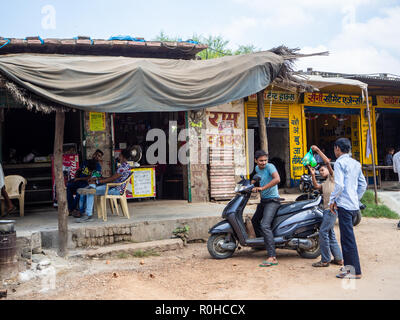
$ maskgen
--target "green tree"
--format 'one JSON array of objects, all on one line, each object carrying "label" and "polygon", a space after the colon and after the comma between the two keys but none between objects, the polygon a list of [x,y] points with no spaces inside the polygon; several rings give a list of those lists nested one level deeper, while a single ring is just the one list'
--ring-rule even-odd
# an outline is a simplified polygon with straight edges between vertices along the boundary
[{"label": "green tree", "polygon": [[235,55],[246,54],[252,53],[254,52],[261,51],[258,49],[253,45],[240,45],[238,49],[234,52]]},{"label": "green tree", "polygon": [[[202,60],[217,58],[225,56],[237,55],[242,54],[246,54],[254,52],[259,51],[254,45],[241,45],[234,51],[228,48],[229,40],[225,40],[222,36],[214,36],[210,35],[206,37],[199,35],[194,34],[190,40],[192,40],[202,44],[205,44],[209,47],[197,54]],[[168,36],[163,30],[153,39],[156,41],[179,41],[179,37],[174,37]]]}]

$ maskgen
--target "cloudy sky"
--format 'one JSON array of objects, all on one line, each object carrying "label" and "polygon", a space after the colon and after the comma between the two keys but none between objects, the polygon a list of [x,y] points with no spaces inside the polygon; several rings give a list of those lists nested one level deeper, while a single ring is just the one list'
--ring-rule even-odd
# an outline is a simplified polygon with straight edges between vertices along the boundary
[{"label": "cloudy sky", "polygon": [[299,47],[304,52],[330,51],[330,57],[316,57],[301,59],[297,64],[297,69],[305,69],[310,66],[315,70],[349,73],[387,73],[400,75],[400,0],[281,0],[277,1],[261,0],[205,0],[199,1],[167,0],[125,0],[99,0],[93,1],[79,0],[13,0],[2,4],[2,17],[0,21],[0,36],[21,38],[38,35],[44,38],[50,37],[69,38],[80,35],[106,39],[114,35],[131,35],[151,40],[162,31],[168,35],[188,40],[193,34],[202,35],[220,35],[230,42],[229,46],[234,49],[241,45],[253,44],[259,49],[268,49],[281,44],[291,47]]}]

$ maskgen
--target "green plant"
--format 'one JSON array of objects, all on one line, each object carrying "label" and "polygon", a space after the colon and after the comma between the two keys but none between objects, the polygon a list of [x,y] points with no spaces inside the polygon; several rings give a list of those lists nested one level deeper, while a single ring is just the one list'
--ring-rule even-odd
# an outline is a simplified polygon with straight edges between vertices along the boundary
[{"label": "green plant", "polygon": [[116,256],[120,259],[126,259],[131,257],[132,256],[124,252],[122,252],[120,253]]},{"label": "green plant", "polygon": [[362,210],[362,216],[367,217],[385,218],[394,219],[398,219],[399,215],[387,207],[386,205],[382,204],[381,200],[379,198],[378,200],[378,204],[375,204],[375,198],[374,194],[371,190],[367,190],[364,195],[361,201],[366,207],[366,209]]},{"label": "green plant", "polygon": [[190,230],[189,226],[186,225],[182,227],[178,227],[173,230],[173,232],[172,232],[175,237],[181,238],[185,246],[187,244],[187,240],[189,236],[188,235],[189,230]]},{"label": "green plant", "polygon": [[133,252],[132,256],[135,257],[146,257],[153,256],[157,256],[161,255],[157,252],[151,249],[152,250],[148,250],[142,251],[144,250],[138,250],[134,252]]},{"label": "green plant", "polygon": [[[259,51],[254,45],[239,45],[237,49],[233,50],[228,48],[229,40],[225,40],[222,36],[216,36],[210,35],[206,37],[202,35],[193,34],[191,40],[195,41],[202,44],[207,44],[208,48],[198,53],[197,56],[204,60],[217,58],[225,56],[230,56],[235,55],[246,54],[254,52]],[[162,30],[160,32],[153,40],[158,41],[179,41],[179,36],[172,37],[168,35]]]}]

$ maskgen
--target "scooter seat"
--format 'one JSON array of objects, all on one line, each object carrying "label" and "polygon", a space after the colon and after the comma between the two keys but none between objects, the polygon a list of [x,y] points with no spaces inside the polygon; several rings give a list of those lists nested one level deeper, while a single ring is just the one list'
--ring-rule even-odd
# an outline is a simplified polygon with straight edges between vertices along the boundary
[{"label": "scooter seat", "polygon": [[310,200],[298,201],[280,206],[276,214],[276,216],[280,216],[288,214],[294,213],[301,210],[308,205],[313,204],[311,203],[316,203],[317,200],[316,199],[312,199]]}]

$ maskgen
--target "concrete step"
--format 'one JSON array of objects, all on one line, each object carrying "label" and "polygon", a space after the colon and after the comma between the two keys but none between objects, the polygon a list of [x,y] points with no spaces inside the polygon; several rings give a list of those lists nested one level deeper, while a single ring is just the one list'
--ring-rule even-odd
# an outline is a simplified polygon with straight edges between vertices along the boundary
[{"label": "concrete step", "polygon": [[99,247],[100,248],[91,249],[71,250],[68,256],[71,258],[100,258],[117,257],[123,254],[135,255],[139,252],[160,252],[180,249],[183,248],[183,241],[179,238],[170,239],[153,241],[137,243],[133,243],[117,244]]}]

